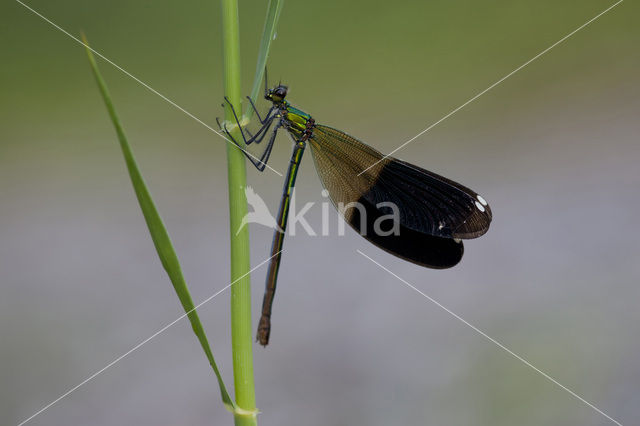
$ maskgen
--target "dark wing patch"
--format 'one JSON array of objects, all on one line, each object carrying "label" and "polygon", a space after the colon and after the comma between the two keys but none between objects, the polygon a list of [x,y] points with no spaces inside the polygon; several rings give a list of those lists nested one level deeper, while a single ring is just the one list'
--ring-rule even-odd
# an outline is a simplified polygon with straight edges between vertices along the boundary
[{"label": "dark wing patch", "polygon": [[397,233],[391,233],[390,221],[385,219],[381,211],[367,200],[363,198],[359,200],[359,205],[364,206],[364,212],[354,207],[352,212],[344,215],[348,223],[367,240],[380,248],[396,256],[421,266],[437,269],[449,268],[455,266],[462,258],[464,251],[462,240],[437,237],[400,225]]},{"label": "dark wing patch", "polygon": [[492,212],[486,201],[472,190],[446,178],[401,160],[391,159],[381,171],[375,184],[364,197],[378,204],[383,198],[399,206],[402,224],[415,230],[442,237],[466,239],[476,238],[487,232],[492,218]]}]

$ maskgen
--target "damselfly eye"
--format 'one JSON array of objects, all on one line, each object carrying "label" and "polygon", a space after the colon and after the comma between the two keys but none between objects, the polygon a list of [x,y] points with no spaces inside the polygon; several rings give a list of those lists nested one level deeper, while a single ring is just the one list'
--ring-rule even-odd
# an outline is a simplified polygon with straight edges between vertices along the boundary
[{"label": "damselfly eye", "polygon": [[276,97],[283,99],[286,97],[288,90],[289,89],[285,86],[280,85],[274,89],[273,95]]}]

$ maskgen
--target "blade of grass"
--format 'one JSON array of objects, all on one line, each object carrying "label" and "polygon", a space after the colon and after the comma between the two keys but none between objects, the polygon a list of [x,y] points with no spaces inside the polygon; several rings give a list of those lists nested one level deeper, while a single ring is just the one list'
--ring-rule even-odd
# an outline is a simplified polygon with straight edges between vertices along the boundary
[{"label": "blade of grass", "polygon": [[[250,96],[251,100],[255,103],[261,88],[265,69],[271,44],[275,37],[277,25],[284,2],[284,0],[269,0],[266,17],[259,49],[256,71]],[[244,115],[244,121],[250,120],[254,112],[250,105],[246,105]]]},{"label": "blade of grass", "polygon": [[[253,339],[251,313],[251,289],[250,276],[246,273],[250,270],[249,249],[249,234],[247,226],[242,226],[242,220],[246,215],[248,210],[245,192],[246,184],[246,171],[244,154],[233,144],[228,144],[227,149],[230,226],[230,246],[231,280],[235,283],[231,290],[231,316],[232,350],[235,396],[238,407],[234,413],[234,421],[237,426],[257,425],[257,413],[255,401],[255,390],[253,368]],[[222,30],[224,73],[224,92],[236,111],[241,111],[241,84],[239,18],[237,0],[222,0]],[[231,109],[227,104],[225,114],[227,122],[235,122]],[[242,141],[239,126],[230,132],[235,140]]]},{"label": "blade of grass", "polygon": [[180,264],[166,229],[153,201],[149,191],[139,169],[115,110],[105,82],[100,73],[94,57],[86,39],[83,33],[82,37],[91,67],[100,91],[117,134],[133,187],[157,252],[162,264],[168,275],[194,331],[217,378],[223,403],[231,411],[235,411],[237,407],[229,395],[214,358],[205,333],[196,311],[181,270]]}]

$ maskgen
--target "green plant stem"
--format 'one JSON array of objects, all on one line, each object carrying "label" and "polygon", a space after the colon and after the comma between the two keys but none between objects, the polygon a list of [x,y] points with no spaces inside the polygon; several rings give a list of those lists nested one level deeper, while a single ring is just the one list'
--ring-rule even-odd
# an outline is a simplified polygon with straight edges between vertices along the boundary
[{"label": "green plant stem", "polygon": [[[246,180],[245,158],[242,152],[232,144],[227,144],[228,175],[230,226],[231,282],[236,282],[231,288],[231,314],[233,367],[236,403],[238,408],[234,413],[235,425],[257,425],[253,368],[253,341],[251,311],[251,298],[250,275],[240,278],[250,270],[248,226],[244,226],[238,233],[242,219],[247,214],[247,203],[245,194]],[[224,87],[226,96],[234,106],[236,111],[241,111],[240,56],[239,21],[237,0],[222,0],[222,18],[224,69]],[[231,109],[226,107],[226,120],[230,122],[234,121]],[[231,134],[237,140],[242,140],[238,127]]]}]

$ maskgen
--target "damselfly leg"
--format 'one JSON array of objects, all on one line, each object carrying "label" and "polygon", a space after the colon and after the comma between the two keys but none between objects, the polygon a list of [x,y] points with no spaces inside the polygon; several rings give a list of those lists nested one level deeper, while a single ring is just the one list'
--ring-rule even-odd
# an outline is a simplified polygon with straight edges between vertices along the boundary
[{"label": "damselfly leg", "polygon": [[[271,136],[262,155],[258,158],[247,152],[243,148],[231,134],[226,125],[220,123],[219,119],[216,119],[219,126],[226,134],[231,141],[238,146],[253,165],[260,171],[264,170],[274,145],[278,130],[281,126],[280,117],[277,113],[277,108],[273,107],[268,111],[264,119],[259,115],[252,101],[251,104],[257,114],[261,124],[260,129],[253,135],[247,130],[243,130],[238,117],[234,108],[226,96],[225,100],[230,107],[237,125],[238,126],[245,145],[249,145],[253,143],[260,144],[269,132],[269,130],[275,120],[277,122],[271,133]],[[250,136],[248,137],[244,134],[246,133]]]}]

